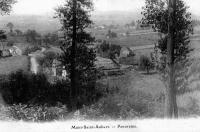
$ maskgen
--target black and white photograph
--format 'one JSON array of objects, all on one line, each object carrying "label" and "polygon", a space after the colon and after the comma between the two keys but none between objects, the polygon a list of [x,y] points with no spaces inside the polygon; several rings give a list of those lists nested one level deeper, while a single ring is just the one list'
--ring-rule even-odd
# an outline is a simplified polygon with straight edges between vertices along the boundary
[{"label": "black and white photograph", "polygon": [[0,0],[0,131],[5,132],[16,131],[37,132],[52,132],[56,131],[61,132],[82,132],[86,131],[97,132],[103,131],[107,132],[116,131],[137,132],[178,131],[185,132],[192,131],[196,132],[200,131],[200,127],[198,123],[200,119],[200,51],[200,0]]}]

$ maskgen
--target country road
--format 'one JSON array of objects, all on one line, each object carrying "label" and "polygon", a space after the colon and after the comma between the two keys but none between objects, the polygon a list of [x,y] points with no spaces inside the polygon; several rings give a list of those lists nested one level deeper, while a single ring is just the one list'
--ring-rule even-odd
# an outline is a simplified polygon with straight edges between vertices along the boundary
[{"label": "country road", "polygon": [[31,54],[29,54],[30,58],[30,61],[31,65],[30,69],[32,73],[37,74],[38,73],[38,69],[39,65],[37,61],[36,57],[42,54],[46,49],[44,48],[42,48],[41,51],[37,51]]}]

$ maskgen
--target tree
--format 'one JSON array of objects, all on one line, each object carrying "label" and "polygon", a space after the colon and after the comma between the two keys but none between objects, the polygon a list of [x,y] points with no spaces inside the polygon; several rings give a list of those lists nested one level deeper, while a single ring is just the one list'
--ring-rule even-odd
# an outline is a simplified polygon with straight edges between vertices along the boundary
[{"label": "tree", "polygon": [[106,36],[110,38],[117,38],[117,33],[113,32],[110,30],[108,30],[108,32]]},{"label": "tree", "polygon": [[2,15],[11,13],[10,12],[13,4],[17,2],[14,0],[1,0],[0,3],[0,14]]},{"label": "tree", "polygon": [[6,25],[10,30],[10,33],[13,33],[14,24],[10,22]]},{"label": "tree", "polygon": [[22,36],[23,34],[23,32],[21,30],[17,29],[15,31],[17,36]]},{"label": "tree", "polygon": [[[17,1],[14,0],[1,0],[0,3],[0,13],[1,15],[8,14],[10,13],[12,5]],[[7,39],[7,36],[6,36],[4,31],[2,30],[0,30],[0,41],[5,41],[3,40]]]},{"label": "tree", "polygon": [[25,33],[26,34],[24,34],[27,42],[32,43],[37,43],[39,38],[42,36],[34,30],[32,30],[28,29]]},{"label": "tree", "polygon": [[73,99],[73,107],[79,107],[81,97],[89,97],[88,93],[89,94],[92,93],[94,89],[94,87],[93,83],[95,83],[94,78],[95,80],[95,67],[94,63],[96,56],[95,52],[93,48],[90,48],[94,41],[94,38],[84,30],[87,28],[92,24],[92,22],[89,17],[89,12],[90,12],[92,8],[92,4],[91,0],[68,0],[70,1],[66,1],[66,3],[64,6],[60,7],[56,10],[57,14],[57,18],[59,18],[62,25],[62,29],[61,29],[64,33],[64,41],[61,42],[63,46],[61,46],[63,53],[61,56],[61,61],[70,75],[71,85],[71,99]]},{"label": "tree", "polygon": [[43,42],[47,45],[51,44],[52,45],[58,45],[58,39],[59,39],[57,34],[55,33],[49,33],[43,36]]},{"label": "tree", "polygon": [[149,57],[142,55],[140,58],[140,64],[139,65],[142,70],[146,70],[147,72],[147,74],[149,74],[151,69],[153,68],[153,64]]},{"label": "tree", "polygon": [[[10,13],[12,5],[17,1],[14,0],[1,0],[0,3],[0,13],[1,15],[8,14]],[[3,41],[7,39],[7,37],[5,33],[5,31],[1,30],[0,31],[0,41]]]},{"label": "tree", "polygon": [[143,9],[142,13],[144,17],[142,18],[141,23],[146,24],[154,24],[153,29],[160,33],[160,39],[158,43],[158,46],[162,54],[162,58],[167,61],[163,61],[161,72],[162,70],[164,81],[168,80],[166,92],[166,115],[171,118],[172,117],[177,117],[178,113],[176,101],[176,93],[183,87],[179,87],[180,81],[182,84],[184,83],[183,78],[185,71],[187,65],[189,54],[192,50],[189,43],[189,36],[193,31],[191,18],[191,14],[187,10],[188,8],[182,0],[169,0],[169,4],[164,0],[146,0],[146,5]]}]

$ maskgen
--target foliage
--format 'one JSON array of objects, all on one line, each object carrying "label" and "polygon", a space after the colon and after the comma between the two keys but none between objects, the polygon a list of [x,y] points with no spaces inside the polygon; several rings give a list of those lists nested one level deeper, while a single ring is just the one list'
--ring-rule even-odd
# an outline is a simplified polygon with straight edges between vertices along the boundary
[{"label": "foliage", "polygon": [[[73,84],[72,89],[71,88],[72,94],[78,94],[78,97],[84,97],[88,98],[90,94],[94,92],[95,88],[94,83],[95,85],[96,77],[96,71],[94,63],[96,58],[95,50],[90,46],[94,44],[94,39],[86,30],[92,23],[92,22],[89,17],[91,17],[89,13],[92,9],[92,4],[91,0],[80,0],[74,1],[78,3],[77,4],[76,9],[74,9],[74,4],[72,0],[68,0],[70,1],[66,1],[65,5],[61,7],[60,7],[56,10],[57,14],[57,18],[59,18],[62,25],[62,29],[61,29],[64,34],[64,40],[60,42],[62,43],[61,50],[62,48],[63,53],[61,56],[61,61],[70,75],[71,84],[72,86]],[[76,25],[76,33],[73,29],[74,25]],[[77,96],[75,95],[71,95],[73,96],[77,101]],[[73,86],[77,86],[73,88],[74,87]]]},{"label": "foliage", "polygon": [[33,105],[19,104],[15,104],[8,106],[0,106],[0,109],[6,113],[4,113],[6,117],[4,120],[21,120],[31,122],[42,122],[51,121],[60,120],[64,118],[64,116],[68,111],[65,105],[59,103],[54,106],[48,106],[47,104],[43,105]]},{"label": "foliage", "polygon": [[[191,17],[191,13],[188,12],[188,8],[185,4],[185,2],[181,0],[177,0],[177,4],[175,12],[174,23],[173,25],[175,30],[174,33],[174,50],[174,59],[176,72],[175,74],[177,90],[178,89],[182,88],[179,86],[184,83],[184,81],[180,81],[180,77],[182,78],[181,80],[185,80],[185,78],[187,71],[189,65],[188,60],[190,53],[193,49],[190,46],[190,42],[189,37],[193,32],[192,22]],[[143,17],[141,21],[142,24],[151,24],[155,25],[153,27],[154,31],[156,31],[160,33],[160,39],[158,42],[158,47],[162,55],[160,63],[161,62],[162,63],[160,69],[164,82],[166,82],[167,76],[166,67],[167,53],[168,25],[169,21],[168,17],[168,13],[167,2],[164,0],[146,0],[145,3],[146,3],[144,7],[143,8]]]},{"label": "foliage", "polygon": [[42,59],[45,60],[41,63],[39,64],[45,67],[51,67],[53,63],[53,60],[58,58],[58,55],[54,52],[45,52],[44,55],[45,57]]},{"label": "foliage", "polygon": [[145,70],[146,70],[149,75],[149,71],[153,68],[153,64],[150,58],[146,56],[143,55],[141,56],[139,62],[140,60],[139,65],[140,69]]},{"label": "foliage", "polygon": [[59,44],[59,40],[57,39],[59,39],[57,34],[55,33],[49,33],[45,35],[44,34],[43,41],[46,45],[58,45]]},{"label": "foliage", "polygon": [[2,95],[4,99],[7,104],[20,104],[18,103],[27,104],[46,104],[44,103],[50,104],[54,104],[58,102],[64,103],[67,104],[69,100],[69,86],[67,82],[58,81],[57,83],[53,84],[49,83],[45,75],[41,74],[37,75],[29,73],[25,73],[22,71],[18,71],[15,73],[13,73],[2,79],[0,83],[1,83],[1,89]]},{"label": "foliage", "polygon": [[23,32],[21,30],[17,29],[16,28],[15,32],[17,36],[22,36],[23,34]]},{"label": "foliage", "polygon": [[11,33],[13,32],[14,24],[10,22],[6,25],[10,30],[10,34]]},{"label": "foliage", "polygon": [[106,36],[110,38],[117,38],[117,33],[113,32],[110,30],[108,30],[108,32]]},{"label": "foliage", "polygon": [[39,50],[41,50],[41,47],[37,46],[30,46],[28,47],[27,47],[23,53],[23,55],[28,55]]},{"label": "foliage", "polygon": [[37,39],[41,37],[41,35],[34,30],[32,30],[28,29],[24,34],[25,37],[27,42],[35,44],[38,43],[39,40]]},{"label": "foliage", "polygon": [[[191,13],[187,12],[187,10],[188,8],[182,0],[177,0],[177,7],[175,15],[175,21],[174,19],[175,25],[174,23],[175,31],[175,57],[175,61],[178,61],[185,60],[188,56],[191,50],[191,48],[189,44],[189,35],[192,33],[193,29],[191,23]],[[169,21],[168,18],[168,14],[167,3],[163,0],[146,0],[146,7],[143,7],[143,11],[142,13],[144,17],[143,18],[141,21],[142,23],[147,24],[154,24],[153,29],[165,35],[164,36],[163,38],[162,36],[159,42],[159,46],[158,46],[162,53],[162,54],[166,54],[167,48],[167,41],[168,25]]]},{"label": "foliage", "polygon": [[0,3],[0,14],[2,15],[11,13],[10,12],[13,4],[17,2],[14,0],[1,0]]},{"label": "foliage", "polygon": [[98,51],[101,55],[102,52],[104,55],[104,53],[108,55],[106,56],[102,55],[104,57],[106,57],[112,59],[116,59],[116,55],[119,56],[121,51],[121,48],[123,48],[119,45],[109,44],[109,43],[105,41],[104,40],[102,44],[100,44],[99,48],[98,46]]},{"label": "foliage", "polygon": [[106,41],[104,40],[102,44],[101,43],[99,49],[103,52],[107,52],[109,50],[110,46],[110,44]]}]

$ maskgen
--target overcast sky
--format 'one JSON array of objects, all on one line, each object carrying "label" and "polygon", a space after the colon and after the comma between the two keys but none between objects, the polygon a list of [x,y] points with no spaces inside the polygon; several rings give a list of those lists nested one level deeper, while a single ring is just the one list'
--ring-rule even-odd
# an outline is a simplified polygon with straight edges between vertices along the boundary
[{"label": "overcast sky", "polygon": [[[19,0],[17,1],[19,2],[14,5],[12,14],[28,14],[28,15],[32,14],[36,15],[49,13],[53,13],[55,8],[63,3],[66,0]],[[94,0],[95,8],[96,11],[136,11],[141,9],[142,5],[144,5],[144,0]],[[187,5],[191,6],[190,11],[193,13],[197,15],[199,14],[200,16],[200,10],[199,6],[200,4],[200,0],[183,0],[187,2]]]}]

